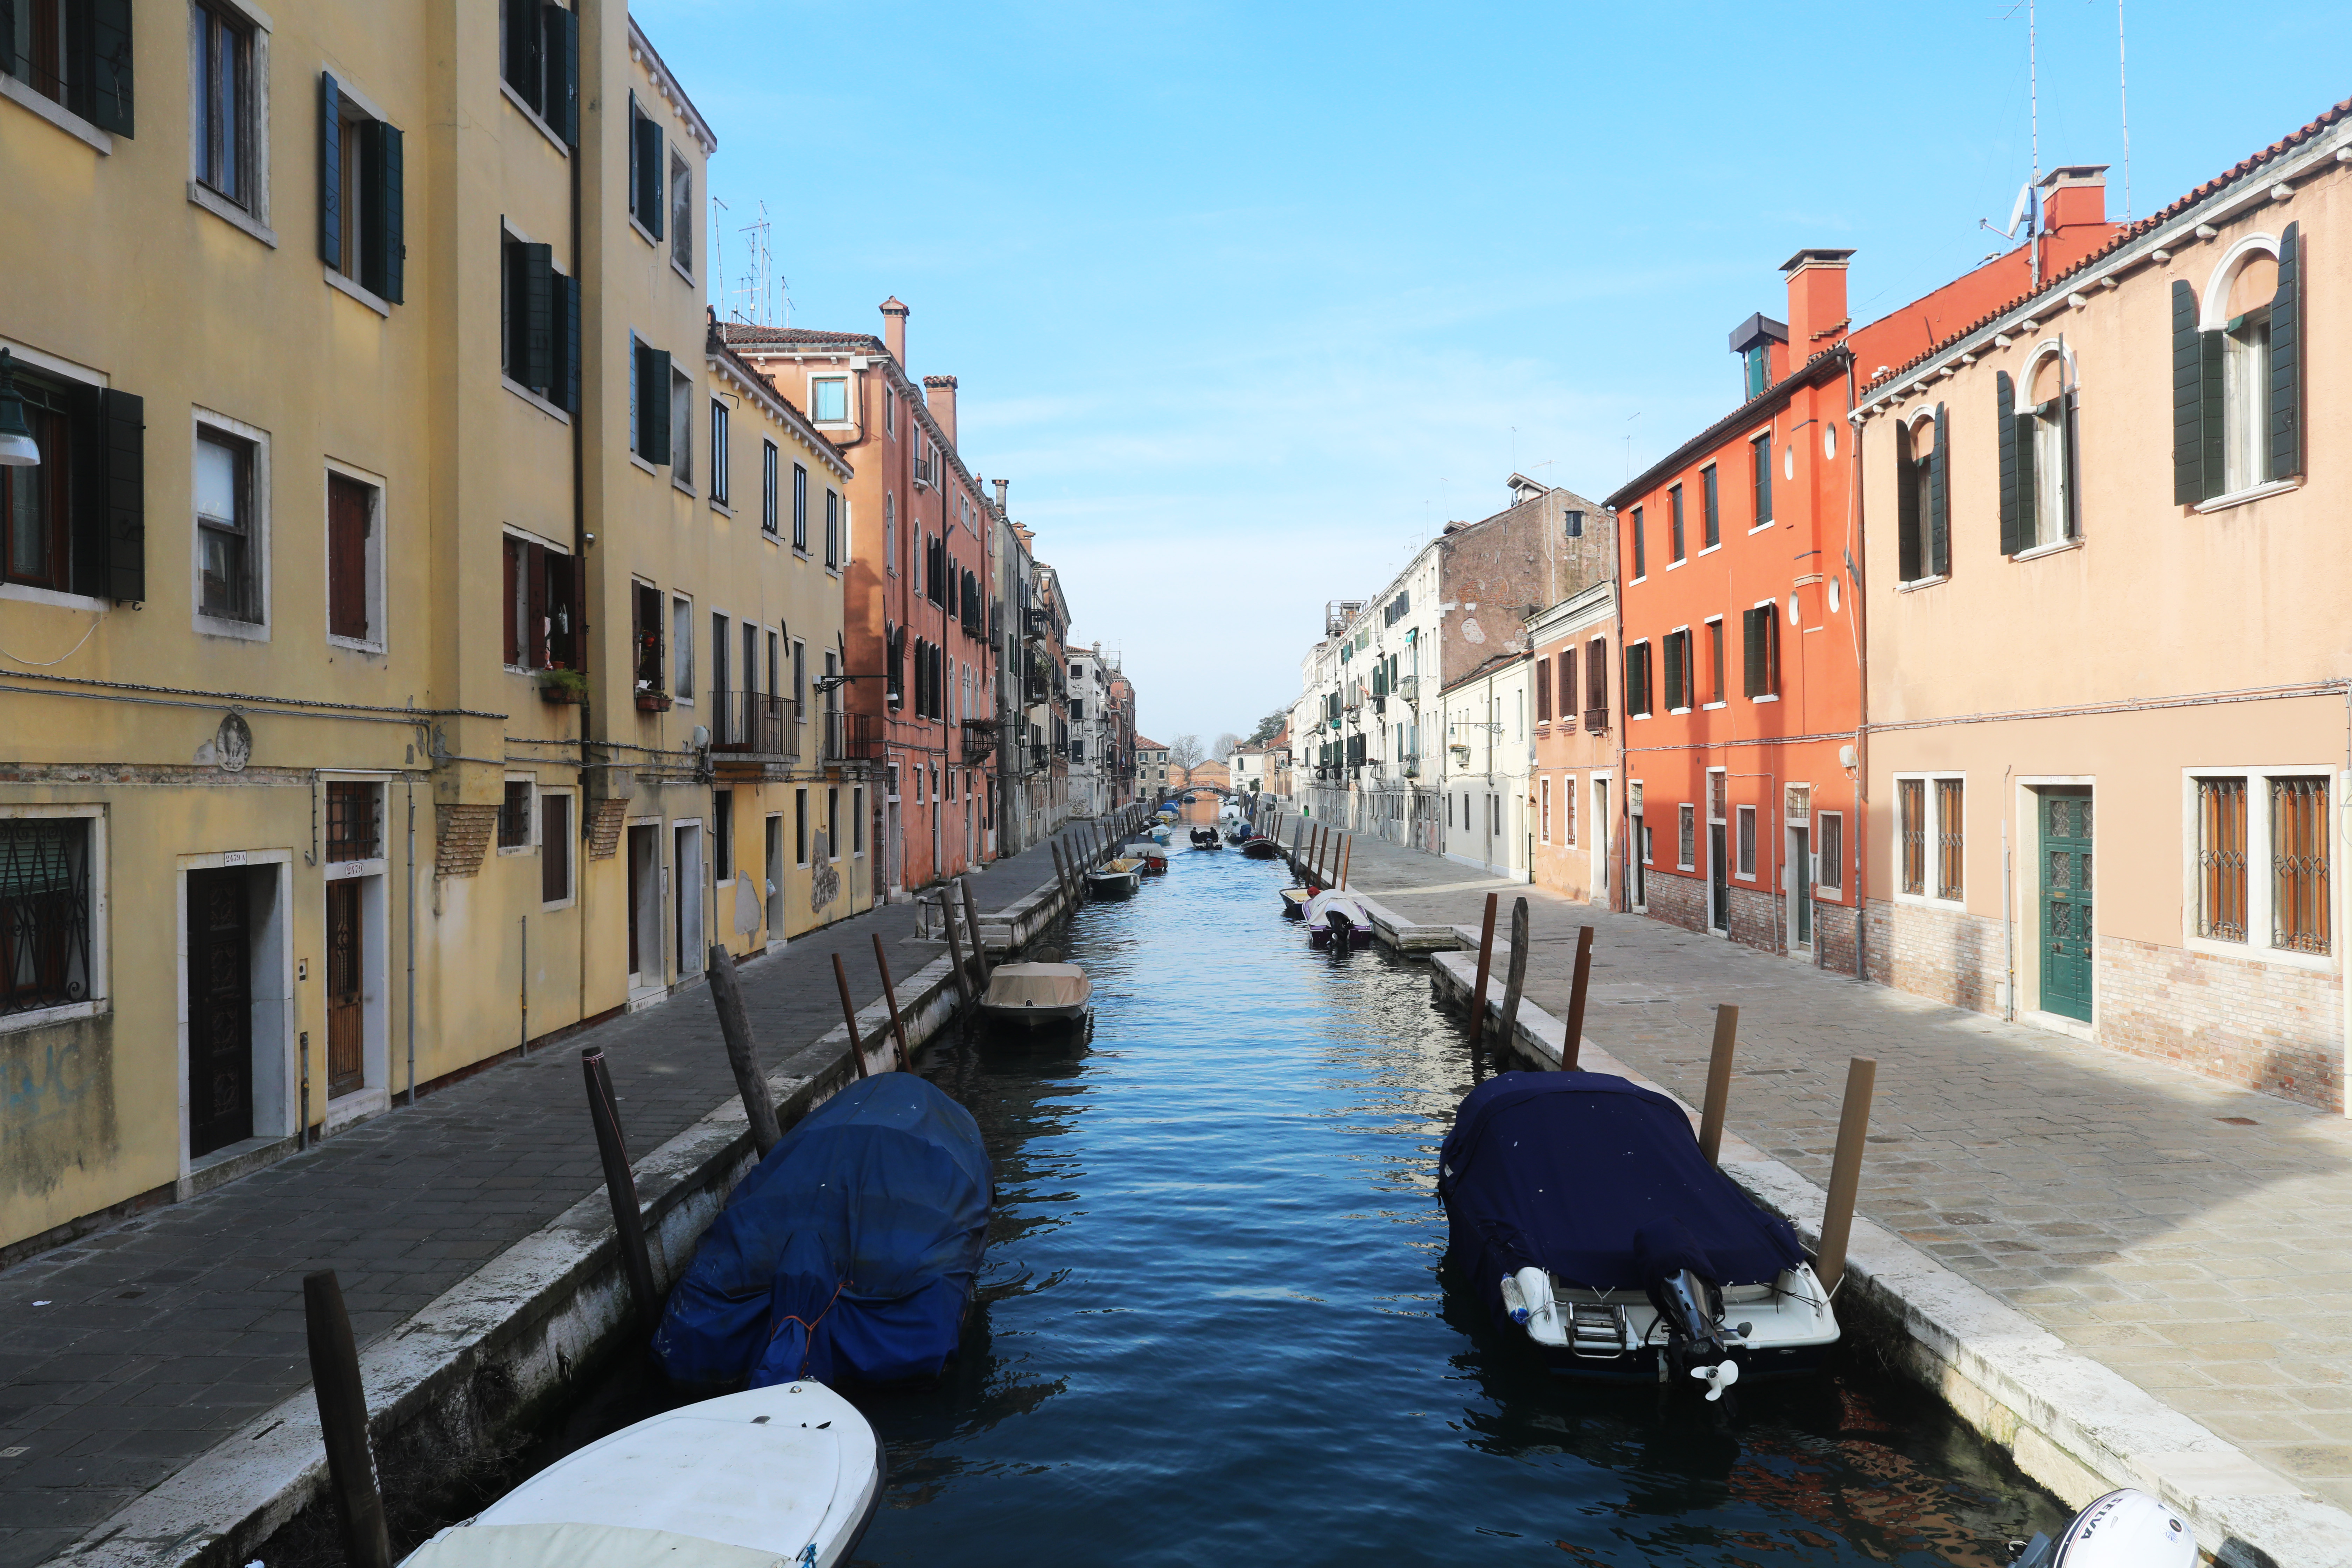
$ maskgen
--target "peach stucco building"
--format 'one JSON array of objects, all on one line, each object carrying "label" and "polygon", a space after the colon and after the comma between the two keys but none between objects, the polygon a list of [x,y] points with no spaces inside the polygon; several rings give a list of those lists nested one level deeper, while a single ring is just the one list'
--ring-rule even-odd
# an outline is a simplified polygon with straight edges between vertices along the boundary
[{"label": "peach stucco building", "polygon": [[2123,232],[2088,257],[1864,386],[1853,418],[1862,455],[1866,646],[1867,930],[1871,976],[1962,1006],[1994,1012],[2322,1106],[2345,1103],[2344,879],[2336,874],[2352,742],[2352,630],[2342,456],[2352,437],[2352,105],[2345,105]]},{"label": "peach stucco building", "polygon": [[1612,671],[1616,646],[1617,600],[1614,581],[1603,580],[1528,618],[1527,635],[1534,667],[1533,776],[1529,785],[1529,808],[1534,828],[1530,856],[1531,881],[1576,900],[1607,904],[1614,881],[1619,755]]}]

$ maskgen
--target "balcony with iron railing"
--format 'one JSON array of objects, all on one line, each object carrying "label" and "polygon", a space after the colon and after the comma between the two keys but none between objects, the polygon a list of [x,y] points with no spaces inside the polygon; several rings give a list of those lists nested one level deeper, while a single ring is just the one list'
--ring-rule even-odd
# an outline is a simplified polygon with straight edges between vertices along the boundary
[{"label": "balcony with iron railing", "polygon": [[756,760],[797,761],[800,754],[799,721],[801,705],[793,699],[751,689],[713,689],[709,693],[711,752]]},{"label": "balcony with iron railing", "polygon": [[1587,708],[1583,712],[1583,727],[1588,732],[1598,733],[1605,732],[1608,729],[1609,712],[1607,706]]},{"label": "balcony with iron railing", "polygon": [[964,720],[961,726],[961,760],[968,763],[982,762],[993,752],[997,740],[997,725],[993,720]]},{"label": "balcony with iron railing", "polygon": [[880,760],[884,754],[881,720],[875,715],[833,710],[821,714],[824,731],[824,761],[830,763]]}]

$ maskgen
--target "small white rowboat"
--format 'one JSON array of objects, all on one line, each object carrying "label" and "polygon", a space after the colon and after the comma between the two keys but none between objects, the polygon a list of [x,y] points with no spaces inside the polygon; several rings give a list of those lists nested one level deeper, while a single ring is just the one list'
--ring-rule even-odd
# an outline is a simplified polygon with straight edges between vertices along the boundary
[{"label": "small white rowboat", "polygon": [[1010,963],[996,966],[979,1005],[982,1014],[993,1020],[1034,1026],[1083,1019],[1091,1005],[1091,982],[1081,967],[1067,963]]}]

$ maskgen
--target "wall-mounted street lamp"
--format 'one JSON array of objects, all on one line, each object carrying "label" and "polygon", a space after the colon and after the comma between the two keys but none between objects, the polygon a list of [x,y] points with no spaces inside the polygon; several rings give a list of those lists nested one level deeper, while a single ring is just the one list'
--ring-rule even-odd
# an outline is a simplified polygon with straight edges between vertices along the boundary
[{"label": "wall-mounted street lamp", "polygon": [[12,353],[0,347],[0,466],[19,467],[37,466],[41,461],[39,448],[31,433],[14,379]]}]

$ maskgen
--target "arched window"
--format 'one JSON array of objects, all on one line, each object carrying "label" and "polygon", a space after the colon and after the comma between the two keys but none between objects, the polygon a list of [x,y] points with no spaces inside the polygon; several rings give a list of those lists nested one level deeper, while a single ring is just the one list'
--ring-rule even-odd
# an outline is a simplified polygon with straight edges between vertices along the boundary
[{"label": "arched window", "polygon": [[1896,431],[1897,505],[1899,574],[1906,583],[1938,578],[1948,574],[1948,423],[1942,404],[1923,407],[1906,416]]},{"label": "arched window", "polygon": [[2021,383],[2013,383],[2007,371],[1996,374],[2000,444],[2001,552],[2008,555],[2063,542],[2078,535],[2076,384],[2074,356],[2053,339],[2037,345],[2029,358]]},{"label": "arched window", "polygon": [[2296,477],[2302,472],[2298,225],[2290,224],[2280,237],[2249,234],[2231,245],[2216,265],[2201,298],[2185,279],[2173,283],[2176,503],[2192,505]]}]

